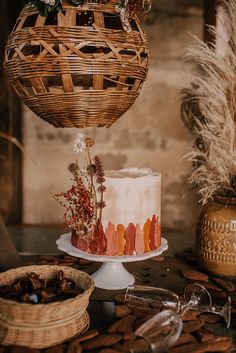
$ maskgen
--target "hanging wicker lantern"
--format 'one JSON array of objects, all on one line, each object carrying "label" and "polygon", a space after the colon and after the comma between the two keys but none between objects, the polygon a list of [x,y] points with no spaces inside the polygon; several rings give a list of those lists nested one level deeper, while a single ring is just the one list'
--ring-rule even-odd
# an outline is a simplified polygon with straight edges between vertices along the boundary
[{"label": "hanging wicker lantern", "polygon": [[131,32],[124,32],[120,18],[116,11],[117,0],[111,0],[104,4],[89,3],[75,7],[69,0],[62,0],[63,12],[51,13],[46,17],[40,15],[38,11],[29,4],[24,7],[7,42],[4,67],[7,76],[13,88],[17,94],[30,109],[41,118],[57,127],[65,127],[110,126],[124,113],[129,109],[136,99],[146,77],[149,55],[147,40],[136,14],[130,21]]}]

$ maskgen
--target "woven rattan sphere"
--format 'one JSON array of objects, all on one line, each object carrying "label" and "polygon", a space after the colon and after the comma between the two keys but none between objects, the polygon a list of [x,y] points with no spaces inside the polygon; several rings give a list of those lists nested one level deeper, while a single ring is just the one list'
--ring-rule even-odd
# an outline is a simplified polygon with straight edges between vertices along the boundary
[{"label": "woven rattan sphere", "polygon": [[64,11],[60,13],[53,13],[47,17],[41,16],[37,10],[28,5],[21,12],[6,45],[5,72],[13,88],[17,94],[29,108],[41,118],[57,127],[67,127],[110,126],[124,113],[128,110],[135,100],[147,75],[147,71],[149,55],[147,40],[139,21],[136,15],[131,21],[132,31],[128,33],[123,30],[119,15],[115,12],[116,0],[109,1],[105,4],[89,4],[76,7],[68,1],[64,0],[63,5]]}]

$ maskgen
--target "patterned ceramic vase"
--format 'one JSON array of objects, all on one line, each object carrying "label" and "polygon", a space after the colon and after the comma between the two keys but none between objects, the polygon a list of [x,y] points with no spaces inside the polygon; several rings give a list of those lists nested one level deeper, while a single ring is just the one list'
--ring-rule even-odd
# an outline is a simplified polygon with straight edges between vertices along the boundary
[{"label": "patterned ceramic vase", "polygon": [[216,196],[212,202],[203,207],[198,223],[197,230],[197,242],[196,246],[199,260],[202,266],[211,273],[220,276],[232,278],[236,278],[236,198],[228,198],[220,196]]}]

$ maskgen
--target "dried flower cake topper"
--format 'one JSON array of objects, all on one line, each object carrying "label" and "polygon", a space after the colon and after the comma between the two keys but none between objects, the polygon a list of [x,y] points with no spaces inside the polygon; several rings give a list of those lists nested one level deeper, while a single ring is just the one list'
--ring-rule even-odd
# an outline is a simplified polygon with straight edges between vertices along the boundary
[{"label": "dried flower cake topper", "polygon": [[73,149],[82,161],[77,160],[68,165],[68,170],[73,175],[72,182],[73,182],[72,186],[68,191],[55,194],[52,195],[61,206],[65,207],[64,222],[67,229],[75,232],[80,236],[85,237],[94,232],[94,227],[99,223],[101,223],[103,209],[106,205],[103,199],[103,193],[105,192],[106,188],[104,184],[105,180],[103,166],[99,157],[96,155],[92,161],[90,150],[94,143],[93,139],[80,134],[78,134],[73,143]]}]

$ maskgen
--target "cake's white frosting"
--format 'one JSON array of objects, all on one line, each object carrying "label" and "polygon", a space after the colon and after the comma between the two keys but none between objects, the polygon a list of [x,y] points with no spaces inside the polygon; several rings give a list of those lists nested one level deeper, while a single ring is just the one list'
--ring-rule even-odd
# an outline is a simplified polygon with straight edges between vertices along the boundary
[{"label": "cake's white frosting", "polygon": [[129,169],[126,169],[114,171],[106,171],[105,174],[106,179],[105,184],[107,189],[104,193],[104,199],[107,205],[103,210],[102,223],[105,229],[110,221],[115,225],[122,224],[126,227],[132,222],[134,225],[139,224],[142,228],[145,222],[154,215],[157,215],[160,223],[161,211],[161,174],[153,172],[149,169],[144,169],[133,168]]}]

